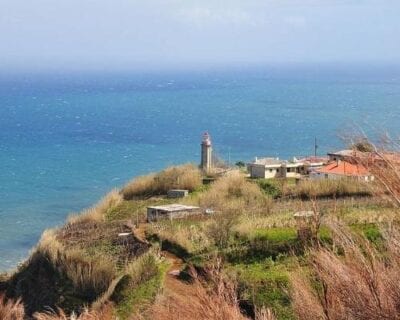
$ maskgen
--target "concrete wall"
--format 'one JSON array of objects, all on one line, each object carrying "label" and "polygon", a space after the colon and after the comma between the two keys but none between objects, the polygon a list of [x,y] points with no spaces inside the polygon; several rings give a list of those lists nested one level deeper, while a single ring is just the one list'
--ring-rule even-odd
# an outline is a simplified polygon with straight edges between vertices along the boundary
[{"label": "concrete wall", "polygon": [[200,214],[201,210],[199,209],[187,210],[176,211],[170,212],[161,210],[157,210],[153,208],[147,208],[147,218],[148,222],[150,222],[159,220],[164,219],[172,219],[181,218],[192,215]]},{"label": "concrete wall", "polygon": [[374,176],[366,175],[368,176],[346,176],[338,174],[333,174],[315,173],[315,172],[310,174],[310,178],[316,180],[328,179],[331,180],[350,179],[361,181],[369,182],[370,181],[374,181]]},{"label": "concrete wall", "polygon": [[248,168],[250,175],[251,178],[266,178],[265,173],[266,175],[265,167],[264,165],[250,164]]},{"label": "concrete wall", "polygon": [[187,196],[188,196],[189,192],[188,190],[169,190],[167,194],[167,197],[170,198],[183,198]]}]

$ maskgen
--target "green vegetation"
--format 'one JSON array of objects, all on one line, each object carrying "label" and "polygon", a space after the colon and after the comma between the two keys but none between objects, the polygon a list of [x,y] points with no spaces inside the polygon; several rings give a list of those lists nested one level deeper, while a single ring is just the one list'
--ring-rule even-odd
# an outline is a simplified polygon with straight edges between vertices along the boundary
[{"label": "green vegetation", "polygon": [[257,179],[257,182],[260,188],[268,195],[274,198],[277,198],[281,196],[282,195],[282,191],[277,182],[271,179],[270,180],[266,179]]},{"label": "green vegetation", "polygon": [[[173,319],[177,310],[166,303],[173,303],[192,316],[194,312],[210,312],[203,317],[214,319],[210,314],[220,311],[210,303],[217,301],[226,308],[223,312],[238,320],[248,319],[238,312],[241,303],[249,314],[258,313],[258,320],[277,319],[291,320],[311,315],[299,307],[299,296],[292,292],[295,288],[321,309],[315,296],[324,283],[332,281],[320,266],[340,266],[352,269],[351,261],[345,260],[351,250],[352,257],[362,261],[355,247],[377,261],[382,271],[390,268],[383,263],[397,251],[390,250],[382,224],[396,225],[399,221],[398,212],[392,204],[372,194],[377,185],[368,186],[352,181],[310,181],[247,179],[239,170],[220,177],[208,185],[203,185],[199,170],[191,165],[168,168],[160,173],[134,179],[120,191],[114,190],[92,208],[69,218],[66,226],[45,232],[30,259],[13,274],[0,277],[0,289],[10,298],[23,300],[25,313],[29,316],[50,306],[54,309],[61,307],[67,314],[73,311],[84,314],[88,305],[96,317],[107,306],[108,319],[141,317],[151,311],[155,320]],[[210,211],[209,215],[191,216],[177,220],[163,220],[146,224],[146,206],[166,204],[176,202],[199,206]],[[188,282],[178,290],[189,290],[191,299],[202,301],[189,307],[184,298],[168,297],[162,290],[170,261],[162,257],[160,250],[179,258],[185,271],[183,278]],[[184,188],[192,190],[188,198],[171,200],[164,197],[170,188]],[[316,212],[305,226],[292,215],[299,211]],[[153,303],[158,293],[163,296],[158,310]],[[8,309],[20,310],[19,305],[7,304]],[[354,275],[363,274],[364,270],[354,268]],[[224,287],[224,294],[212,288]],[[349,250],[347,241],[354,244]]]},{"label": "green vegetation", "polygon": [[124,280],[119,285],[110,299],[116,303],[115,313],[122,320],[131,318],[133,314],[139,315],[142,312],[151,304],[162,286],[164,277],[168,267],[168,263],[162,261],[158,263],[155,254],[146,254],[135,261],[128,266],[127,269],[128,274]]}]

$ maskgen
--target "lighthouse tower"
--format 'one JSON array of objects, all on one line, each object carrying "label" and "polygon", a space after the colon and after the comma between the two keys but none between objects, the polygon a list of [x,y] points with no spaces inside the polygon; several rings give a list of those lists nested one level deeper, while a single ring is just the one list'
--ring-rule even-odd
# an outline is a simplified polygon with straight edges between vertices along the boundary
[{"label": "lighthouse tower", "polygon": [[201,162],[200,166],[203,171],[207,173],[211,171],[212,169],[212,147],[211,138],[207,131],[203,135],[203,137],[201,145]]}]

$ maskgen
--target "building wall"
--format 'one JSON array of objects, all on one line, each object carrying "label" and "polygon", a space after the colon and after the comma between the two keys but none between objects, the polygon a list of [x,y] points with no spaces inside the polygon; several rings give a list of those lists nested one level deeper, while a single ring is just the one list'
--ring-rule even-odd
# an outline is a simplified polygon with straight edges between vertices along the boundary
[{"label": "building wall", "polygon": [[303,168],[299,166],[297,167],[286,167],[282,168],[285,170],[285,177],[288,178],[299,178],[301,177],[301,173],[304,172],[304,168]]},{"label": "building wall", "polygon": [[350,179],[361,181],[369,182],[370,181],[374,181],[374,176],[369,175],[363,176],[347,176],[339,174],[329,174],[313,172],[310,176],[311,179],[318,180],[326,179],[331,180]]},{"label": "building wall", "polygon": [[266,168],[264,167],[265,174],[265,178],[268,179],[277,177],[280,175],[280,171],[279,168]]},{"label": "building wall", "polygon": [[266,174],[265,166],[264,165],[250,164],[248,168],[250,175],[251,178],[266,178],[265,174]]},{"label": "building wall", "polygon": [[169,190],[167,194],[168,198],[183,198],[187,196],[188,196],[189,193],[188,190]]}]

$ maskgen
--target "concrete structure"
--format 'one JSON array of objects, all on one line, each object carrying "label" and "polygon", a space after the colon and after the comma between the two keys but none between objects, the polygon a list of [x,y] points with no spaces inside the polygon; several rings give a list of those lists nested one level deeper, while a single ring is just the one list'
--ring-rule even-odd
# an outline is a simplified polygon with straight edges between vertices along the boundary
[{"label": "concrete structure", "polygon": [[212,147],[211,138],[210,136],[206,131],[203,136],[202,142],[201,145],[201,162],[200,166],[202,170],[206,173],[210,172],[211,171],[213,167],[212,158]]},{"label": "concrete structure", "polygon": [[172,189],[167,192],[167,197],[170,198],[183,198],[188,196],[189,195],[189,191],[188,190],[176,189]]},{"label": "concrete structure", "polygon": [[345,178],[349,179],[353,179],[366,182],[374,180],[374,176],[369,173],[366,167],[361,164],[357,163],[353,163],[345,160],[337,160],[330,162],[321,168],[314,171],[310,176],[313,179],[332,179],[332,180]]},{"label": "concrete structure", "polygon": [[342,150],[334,152],[329,152],[328,155],[329,161],[333,161],[344,160],[348,158],[356,156],[356,151],[349,149],[344,149],[346,150]]},{"label": "concrete structure", "polygon": [[255,161],[247,164],[247,168],[250,174],[250,178],[261,178],[265,179],[276,178],[299,178],[303,176],[307,175],[312,171],[323,166],[326,162],[328,158],[316,157],[307,157],[299,160],[294,158],[290,161],[285,160],[281,160],[278,158],[255,158]]},{"label": "concrete structure", "polygon": [[147,208],[147,218],[148,222],[155,221],[162,219],[169,219],[182,218],[189,215],[200,214],[201,212],[200,208],[198,207],[179,204],[168,204],[170,205],[151,206]]}]

